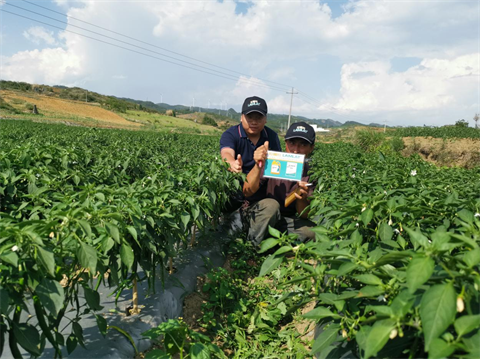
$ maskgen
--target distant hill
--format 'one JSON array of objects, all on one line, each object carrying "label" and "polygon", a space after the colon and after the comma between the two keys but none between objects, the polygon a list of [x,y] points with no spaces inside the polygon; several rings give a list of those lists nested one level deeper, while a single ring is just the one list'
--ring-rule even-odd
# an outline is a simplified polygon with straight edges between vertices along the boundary
[{"label": "distant hill", "polygon": [[[341,126],[344,127],[353,127],[360,126],[377,127],[384,127],[384,125],[375,123],[365,124],[354,121],[347,121]],[[389,127],[388,125],[387,127]]]},{"label": "distant hill", "polygon": [[[148,112],[155,112],[161,114],[165,114],[167,110],[174,110],[177,114],[182,115],[198,113],[209,113],[216,115],[211,117],[220,124],[237,123],[240,119],[240,113],[232,108],[228,110],[213,108],[196,107],[192,109],[190,106],[178,105],[172,105],[164,103],[156,103],[149,101],[145,101],[128,98],[122,98],[104,95],[76,87],[72,88],[58,85],[54,86],[40,85],[34,85],[22,82],[6,81],[0,80],[0,89],[10,89],[31,92],[73,100],[99,103],[103,107],[115,111],[124,113],[128,110],[138,110]],[[365,126],[382,127],[382,125],[376,124],[365,125],[354,121],[348,121],[343,124],[341,122],[330,119],[313,119],[302,116],[292,116],[290,122],[291,123],[302,121],[322,127],[327,128],[358,126]],[[288,120],[288,115],[284,114],[276,114],[270,113],[268,116],[268,126],[278,131],[286,131]]]}]

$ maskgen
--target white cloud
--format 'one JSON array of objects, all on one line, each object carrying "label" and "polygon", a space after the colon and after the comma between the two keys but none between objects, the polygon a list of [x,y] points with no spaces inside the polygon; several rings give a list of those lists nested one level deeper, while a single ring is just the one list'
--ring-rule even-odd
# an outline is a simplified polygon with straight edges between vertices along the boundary
[{"label": "white cloud", "polygon": [[82,73],[81,69],[81,58],[61,48],[48,49],[28,51],[22,51],[10,57],[2,57],[3,62],[2,77],[7,80],[23,81],[33,83],[58,84],[66,84],[75,82]]},{"label": "white cloud", "polygon": [[420,64],[400,73],[391,73],[390,68],[390,63],[382,61],[345,64],[342,68],[341,76],[342,80],[341,97],[337,103],[324,105],[326,109],[329,105],[341,111],[385,111],[438,109],[447,106],[459,106],[459,99],[464,99],[471,93],[475,94],[478,87],[478,77],[480,73],[478,61],[478,54],[470,54],[450,60],[440,59],[425,59]]},{"label": "white cloud", "polygon": [[[268,86],[267,80],[289,84],[307,92],[325,104],[321,107],[301,101],[301,95],[294,98],[294,113],[317,118],[328,116],[334,119],[344,115],[389,117],[393,119],[420,115],[433,116],[434,111],[458,111],[477,106],[478,62],[478,4],[470,2],[386,2],[362,0],[346,3],[347,12],[334,19],[327,4],[311,1],[279,2],[255,1],[245,14],[235,14],[236,3],[232,0],[217,1],[105,2],[53,0],[67,10],[69,15],[167,49],[222,66],[209,71],[223,76],[230,69],[246,74],[236,82],[187,69],[120,49],[67,32],[61,32],[55,44],[54,34],[40,27],[25,30],[26,38],[40,42],[39,50],[19,52],[4,59],[3,73],[11,79],[59,84],[82,83],[91,90],[114,95],[143,99],[163,95],[163,99],[171,103],[190,103],[194,96],[196,103],[227,103],[238,107],[246,96],[254,94],[267,98],[271,111],[288,113],[290,98],[287,94],[264,87],[254,87],[249,81],[260,80],[263,86]],[[420,64],[401,73],[393,73],[389,63],[393,57],[416,57],[424,60]],[[145,49],[132,48],[162,59],[160,52],[170,56],[178,56],[130,39],[120,38]],[[336,60],[336,84],[326,83],[324,57]],[[40,49],[45,44],[58,47],[54,49]],[[124,86],[118,86],[118,80],[123,80]],[[82,27],[87,25],[69,20]],[[149,53],[147,48],[159,53]],[[190,63],[195,60],[182,58]],[[110,36],[119,36],[101,31]]]},{"label": "white cloud", "polygon": [[41,44],[42,41],[49,45],[54,45],[57,43],[56,42],[53,31],[49,31],[44,28],[40,26],[35,26],[28,29],[23,32],[23,36],[27,39],[38,45]]}]

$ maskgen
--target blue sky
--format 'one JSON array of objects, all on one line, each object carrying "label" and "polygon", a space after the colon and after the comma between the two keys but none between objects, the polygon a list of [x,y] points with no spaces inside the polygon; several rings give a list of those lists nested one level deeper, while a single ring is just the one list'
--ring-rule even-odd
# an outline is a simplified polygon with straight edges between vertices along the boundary
[{"label": "blue sky", "polygon": [[[294,96],[292,113],[312,118],[329,118],[343,122],[350,120],[366,123],[374,122],[392,125],[437,125],[452,124],[459,119],[465,119],[473,126],[473,116],[480,111],[480,54],[480,6],[478,0],[419,0],[415,1],[383,0],[264,0],[258,1],[218,0],[137,0],[75,0],[36,1],[2,0],[0,16],[0,79],[55,85],[78,86],[105,94],[176,104],[234,108],[238,111],[244,98],[251,95],[264,96],[272,113],[288,113],[291,98],[285,93],[293,87],[300,93]],[[37,20],[24,19],[6,11]]]}]

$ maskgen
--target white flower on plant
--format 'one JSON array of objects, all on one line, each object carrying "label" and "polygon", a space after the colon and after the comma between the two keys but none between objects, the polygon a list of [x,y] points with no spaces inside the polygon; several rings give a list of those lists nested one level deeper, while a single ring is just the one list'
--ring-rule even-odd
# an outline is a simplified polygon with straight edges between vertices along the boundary
[{"label": "white flower on plant", "polygon": [[366,210],[366,206],[362,207],[361,213],[362,212]]},{"label": "white flower on plant", "polygon": [[480,217],[480,212],[479,214],[478,212],[474,214],[474,217]]},{"label": "white flower on plant", "polygon": [[410,173],[411,176],[416,176],[417,175],[417,171],[416,170],[412,170]]},{"label": "white flower on plant", "polygon": [[457,312],[461,313],[462,312],[464,311],[465,307],[463,299],[460,295],[459,297],[458,295],[456,303],[457,308]]},{"label": "white flower on plant", "polygon": [[179,182],[178,185],[181,186],[184,184],[181,182]]},{"label": "white flower on plant", "polygon": [[356,171],[356,169],[357,168],[353,167],[353,171]]},{"label": "white flower on plant", "polygon": [[151,180],[152,179],[149,175],[147,178],[147,179]]},{"label": "white flower on plant", "polygon": [[355,178],[355,174],[351,174],[353,175],[350,177]]},{"label": "white flower on plant", "polygon": [[359,227],[359,223],[357,221],[356,226],[357,227]]},{"label": "white flower on plant", "polygon": [[381,295],[377,297],[377,300],[380,302],[386,302],[386,300],[385,296]]},{"label": "white flower on plant", "polygon": [[384,191],[384,195],[387,195],[387,191]]},{"label": "white flower on plant", "polygon": [[40,174],[37,173],[36,176],[38,179],[40,176]]},{"label": "white flower on plant", "polygon": [[389,337],[390,339],[394,339],[398,334],[398,331],[395,327],[390,333]]},{"label": "white flower on plant", "polygon": [[390,219],[388,223],[389,226],[390,224],[390,227],[393,223],[392,219]]},{"label": "white flower on plant", "polygon": [[361,173],[365,174],[367,172],[365,170]]},{"label": "white flower on plant", "polygon": [[15,245],[10,249],[14,252],[18,251],[19,247],[16,245]]},{"label": "white flower on plant", "polygon": [[401,232],[397,229],[394,229],[394,233],[398,234]]}]

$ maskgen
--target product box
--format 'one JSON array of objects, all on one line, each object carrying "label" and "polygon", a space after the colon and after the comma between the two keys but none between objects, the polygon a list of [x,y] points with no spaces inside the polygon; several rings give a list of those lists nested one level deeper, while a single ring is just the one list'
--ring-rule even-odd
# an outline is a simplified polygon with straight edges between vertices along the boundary
[{"label": "product box", "polygon": [[265,165],[264,177],[271,178],[275,178],[294,181],[300,181],[302,177],[303,170],[305,158],[305,155],[274,151],[268,151],[267,155],[267,159]]}]

